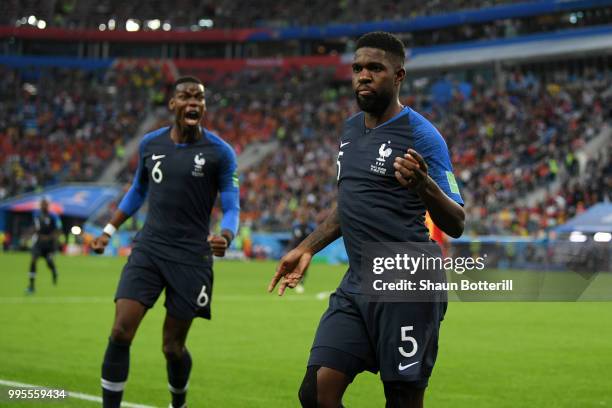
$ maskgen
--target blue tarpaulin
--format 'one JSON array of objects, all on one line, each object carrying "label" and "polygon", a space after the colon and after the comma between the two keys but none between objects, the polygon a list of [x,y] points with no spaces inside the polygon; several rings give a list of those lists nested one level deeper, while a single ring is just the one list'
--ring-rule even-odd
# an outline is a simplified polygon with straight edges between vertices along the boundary
[{"label": "blue tarpaulin", "polygon": [[566,223],[556,228],[554,232],[561,233],[569,233],[576,231],[587,233],[608,232],[612,233],[612,203],[600,203],[591,207],[586,211],[573,218]]},{"label": "blue tarpaulin", "polygon": [[49,202],[51,211],[59,215],[62,215],[86,219],[96,212],[100,208],[118,197],[121,192],[120,188],[116,186],[108,186],[81,184],[68,184],[47,189],[40,192],[28,194],[0,203],[0,228],[4,229],[4,221],[7,212],[30,212],[39,208],[40,201],[44,196]]}]

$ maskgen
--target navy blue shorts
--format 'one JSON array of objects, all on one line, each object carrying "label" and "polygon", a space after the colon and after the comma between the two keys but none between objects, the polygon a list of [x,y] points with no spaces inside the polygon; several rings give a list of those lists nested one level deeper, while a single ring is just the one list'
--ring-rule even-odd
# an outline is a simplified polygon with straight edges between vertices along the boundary
[{"label": "navy blue shorts", "polygon": [[372,302],[364,295],[348,293],[339,288],[329,298],[329,307],[322,316],[311,351],[308,366],[320,366],[332,368],[344,373],[352,379],[359,373],[366,370],[375,373],[379,372],[382,382],[393,381],[406,382],[409,387],[426,388],[437,357],[439,331],[447,306],[446,302],[417,303],[413,302]]},{"label": "navy blue shorts", "polygon": [[165,306],[169,315],[180,320],[191,320],[195,317],[211,319],[211,307],[213,278],[212,265],[212,255],[203,257],[202,265],[198,266],[173,262],[136,248],[132,252],[123,270],[115,296],[115,300],[123,298],[137,300],[148,308],[153,306],[161,293],[165,288]]},{"label": "navy blue shorts", "polygon": [[47,258],[54,255],[55,249],[55,243],[52,241],[45,241],[39,240],[32,246],[31,253],[33,257],[39,257],[41,256]]}]

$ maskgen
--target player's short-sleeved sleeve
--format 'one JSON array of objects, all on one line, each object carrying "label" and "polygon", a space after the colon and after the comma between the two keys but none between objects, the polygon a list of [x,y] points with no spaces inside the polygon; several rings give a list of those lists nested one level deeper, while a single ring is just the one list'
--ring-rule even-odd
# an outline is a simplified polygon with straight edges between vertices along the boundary
[{"label": "player's short-sleeved sleeve", "polygon": [[448,148],[444,139],[437,129],[428,121],[413,110],[411,119],[415,150],[421,155],[427,164],[429,175],[448,196],[460,205],[464,204],[463,200],[461,196],[458,184],[454,175]]}]

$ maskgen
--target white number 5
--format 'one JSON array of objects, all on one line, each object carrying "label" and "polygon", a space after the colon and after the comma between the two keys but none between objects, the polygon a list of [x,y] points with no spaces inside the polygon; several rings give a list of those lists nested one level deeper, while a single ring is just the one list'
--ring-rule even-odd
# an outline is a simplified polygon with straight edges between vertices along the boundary
[{"label": "white number 5", "polygon": [[404,357],[409,358],[413,356],[417,353],[418,347],[417,341],[414,337],[408,336],[408,332],[413,330],[413,326],[402,326],[401,329],[401,341],[407,341],[412,343],[413,348],[411,352],[406,352],[403,347],[398,347],[400,354]]},{"label": "white number 5", "polygon": [[198,306],[203,307],[204,307],[208,304],[209,300],[209,297],[207,293],[206,292],[206,285],[203,285],[202,289],[198,297],[196,302]]}]

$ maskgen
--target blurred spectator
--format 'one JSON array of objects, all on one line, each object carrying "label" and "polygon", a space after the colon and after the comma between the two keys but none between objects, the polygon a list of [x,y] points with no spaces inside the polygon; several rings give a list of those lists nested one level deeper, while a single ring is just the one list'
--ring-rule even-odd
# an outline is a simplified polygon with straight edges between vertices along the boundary
[{"label": "blurred spectator", "polygon": [[71,69],[43,68],[16,70],[0,67],[0,96],[3,102],[0,106],[0,143],[3,153],[0,159],[0,199],[41,188],[65,181],[94,181],[113,157],[123,151],[124,144],[134,136],[140,120],[147,112],[152,100],[151,93],[163,87],[166,82],[160,77],[159,70],[133,67],[125,71],[119,69],[89,72]]}]

